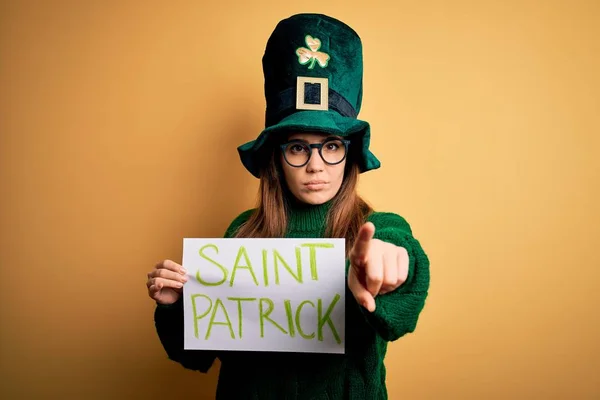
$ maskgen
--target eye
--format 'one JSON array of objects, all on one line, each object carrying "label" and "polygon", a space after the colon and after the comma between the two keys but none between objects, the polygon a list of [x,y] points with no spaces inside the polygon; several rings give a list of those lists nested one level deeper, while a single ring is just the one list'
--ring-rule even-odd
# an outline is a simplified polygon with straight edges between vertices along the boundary
[{"label": "eye", "polygon": [[296,154],[303,153],[301,152],[306,152],[306,150],[305,146],[295,143],[297,144],[291,144],[288,146],[288,150],[293,153]]},{"label": "eye", "polygon": [[335,151],[339,149],[340,147],[341,146],[337,143],[335,142],[330,142],[326,144],[326,149],[329,151]]},{"label": "eye", "polygon": [[323,150],[326,152],[331,154],[340,152],[344,152],[344,143],[340,140],[336,138],[334,139],[330,139],[326,141],[323,145]]}]

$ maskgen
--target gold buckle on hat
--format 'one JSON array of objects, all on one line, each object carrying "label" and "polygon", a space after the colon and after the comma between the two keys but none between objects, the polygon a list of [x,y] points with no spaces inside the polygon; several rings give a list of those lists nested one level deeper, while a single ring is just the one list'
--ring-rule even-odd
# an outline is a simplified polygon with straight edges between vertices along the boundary
[{"label": "gold buckle on hat", "polygon": [[[309,110],[328,110],[329,103],[328,94],[329,94],[328,87],[328,78],[306,77],[301,77],[297,77],[296,104],[296,109]],[[311,104],[305,103],[305,83],[316,84],[320,84],[320,104]]]}]

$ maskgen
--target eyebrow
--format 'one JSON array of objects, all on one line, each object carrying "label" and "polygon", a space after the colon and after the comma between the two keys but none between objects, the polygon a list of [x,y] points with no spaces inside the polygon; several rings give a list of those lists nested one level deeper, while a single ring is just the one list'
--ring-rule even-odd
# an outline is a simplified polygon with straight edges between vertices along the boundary
[{"label": "eyebrow", "polygon": [[[342,140],[342,138],[336,135],[331,135],[324,137],[320,142],[320,143],[324,143],[326,141],[330,139],[335,139]],[[308,143],[308,141],[304,139],[300,138],[289,138],[288,141],[298,141]]]}]

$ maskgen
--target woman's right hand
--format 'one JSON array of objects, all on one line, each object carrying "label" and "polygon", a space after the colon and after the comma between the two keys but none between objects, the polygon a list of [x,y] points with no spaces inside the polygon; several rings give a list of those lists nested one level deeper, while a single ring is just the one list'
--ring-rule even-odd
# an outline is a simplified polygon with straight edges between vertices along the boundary
[{"label": "woman's right hand", "polygon": [[183,291],[183,285],[187,280],[186,271],[181,265],[169,260],[164,260],[156,265],[154,269],[147,275],[147,286],[149,296],[158,303],[167,305],[175,303],[180,298]]}]

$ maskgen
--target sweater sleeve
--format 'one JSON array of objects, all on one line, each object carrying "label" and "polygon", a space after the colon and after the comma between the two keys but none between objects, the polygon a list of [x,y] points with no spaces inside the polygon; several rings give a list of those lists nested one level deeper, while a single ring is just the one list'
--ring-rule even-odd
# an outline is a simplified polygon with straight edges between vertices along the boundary
[{"label": "sweater sleeve", "polygon": [[[200,350],[190,350],[184,349],[184,320],[183,299],[181,296],[178,301],[169,305],[156,304],[154,315],[155,328],[160,341],[170,360],[180,363],[184,368],[206,373],[211,367],[218,355],[216,351]],[[247,220],[250,215],[252,210],[247,210],[236,218],[226,230],[224,237],[231,237],[240,225]]]},{"label": "sweater sleeve", "polygon": [[181,296],[176,303],[168,305],[157,304],[155,311],[155,325],[160,341],[164,348],[170,360],[180,363],[184,368],[207,373],[217,356],[216,352],[203,350],[188,350],[184,349],[184,323],[183,300]]},{"label": "sweater sleeve", "polygon": [[394,341],[408,333],[414,332],[421,312],[424,307],[428,293],[430,280],[429,260],[418,240],[413,237],[411,228],[404,218],[392,213],[374,213],[369,219],[375,226],[375,233],[374,238],[406,248],[409,258],[409,268],[407,280],[395,291],[375,297],[376,308],[373,313],[359,305],[362,313],[367,321],[385,341]]}]

